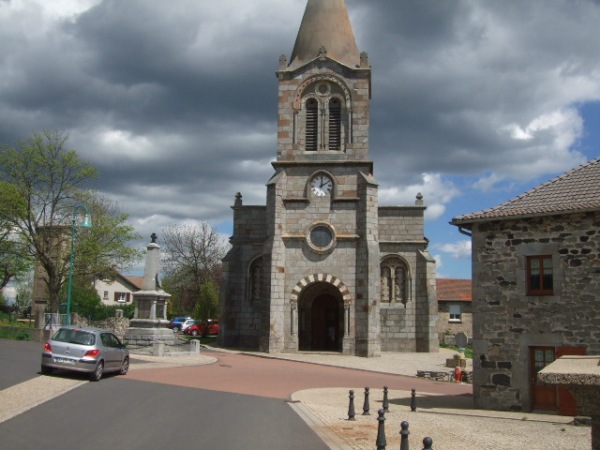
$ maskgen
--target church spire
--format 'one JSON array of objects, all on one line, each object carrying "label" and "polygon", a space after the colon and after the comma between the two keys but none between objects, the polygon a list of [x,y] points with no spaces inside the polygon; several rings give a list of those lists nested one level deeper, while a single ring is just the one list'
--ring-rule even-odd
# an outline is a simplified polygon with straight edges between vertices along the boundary
[{"label": "church spire", "polygon": [[360,57],[344,0],[308,0],[307,5],[291,57],[288,69],[295,69],[319,57],[328,57],[350,68],[354,68],[360,65]]}]

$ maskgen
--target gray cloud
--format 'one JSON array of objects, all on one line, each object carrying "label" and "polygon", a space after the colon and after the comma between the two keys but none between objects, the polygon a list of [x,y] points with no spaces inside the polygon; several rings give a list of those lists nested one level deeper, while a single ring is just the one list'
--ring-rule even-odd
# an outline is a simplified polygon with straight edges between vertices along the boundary
[{"label": "gray cloud", "polygon": [[[245,203],[264,204],[264,185],[272,173],[270,162],[276,155],[277,80],[274,75],[279,54],[291,52],[306,0],[222,0],[218,2],[135,0],[87,0],[80,3],[60,0],[52,8],[40,0],[24,5],[5,1],[0,4],[0,143],[11,144],[39,129],[64,129],[71,134],[70,144],[101,170],[98,188],[119,200],[143,234],[159,225],[197,219],[219,223],[226,229],[235,192],[242,191]],[[467,185],[484,191],[559,173],[590,157],[575,150],[583,132],[578,105],[600,99],[600,42],[597,38],[600,6],[595,0],[544,2],[452,0],[347,1],[360,51],[367,50],[373,67],[371,154],[386,203],[413,201],[416,189],[423,190],[437,218]]]}]

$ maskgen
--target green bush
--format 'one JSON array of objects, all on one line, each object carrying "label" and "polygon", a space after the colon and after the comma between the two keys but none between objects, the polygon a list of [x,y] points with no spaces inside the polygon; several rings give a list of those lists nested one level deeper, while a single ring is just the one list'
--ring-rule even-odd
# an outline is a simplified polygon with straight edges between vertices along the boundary
[{"label": "green bush", "polygon": [[16,335],[16,340],[19,340],[24,341],[22,340],[28,341],[32,340],[28,332],[21,330]]}]

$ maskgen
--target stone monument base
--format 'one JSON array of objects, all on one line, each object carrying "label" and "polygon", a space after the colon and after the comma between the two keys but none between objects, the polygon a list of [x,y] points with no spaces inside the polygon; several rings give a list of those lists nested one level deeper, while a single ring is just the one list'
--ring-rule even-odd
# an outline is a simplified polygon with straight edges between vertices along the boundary
[{"label": "stone monument base", "polygon": [[140,346],[151,346],[157,343],[163,343],[167,345],[175,345],[177,338],[176,334],[171,330],[165,327],[158,328],[156,327],[141,327],[139,322],[144,322],[147,320],[141,320],[132,320],[130,328],[127,329],[124,336],[124,340],[126,344]]}]

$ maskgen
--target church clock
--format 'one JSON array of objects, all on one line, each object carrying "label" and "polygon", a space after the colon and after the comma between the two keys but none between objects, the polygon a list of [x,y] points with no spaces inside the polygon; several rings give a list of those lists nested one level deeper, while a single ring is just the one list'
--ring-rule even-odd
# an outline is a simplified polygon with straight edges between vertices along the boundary
[{"label": "church clock", "polygon": [[332,179],[328,176],[323,174],[319,174],[312,179],[311,184],[311,188],[313,193],[318,196],[325,196],[330,195],[331,191],[333,187],[333,183]]}]

